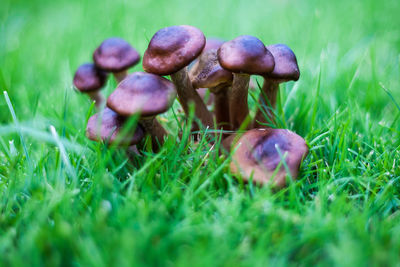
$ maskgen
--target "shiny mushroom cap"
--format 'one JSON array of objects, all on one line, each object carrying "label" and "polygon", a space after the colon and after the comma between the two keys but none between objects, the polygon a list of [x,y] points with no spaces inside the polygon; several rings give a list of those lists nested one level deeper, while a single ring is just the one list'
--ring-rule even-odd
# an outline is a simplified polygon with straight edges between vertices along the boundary
[{"label": "shiny mushroom cap", "polygon": [[[232,172],[238,174],[240,173],[247,182],[252,176],[255,183],[264,184],[271,182],[278,187],[283,187],[286,183],[286,170],[283,164],[282,164],[272,182],[271,179],[275,170],[278,166],[282,159],[280,153],[284,159],[290,171],[291,176],[295,179],[298,174],[300,164],[302,160],[308,153],[308,147],[304,139],[298,135],[286,129],[269,129],[253,129],[248,131],[240,138],[235,146],[237,149],[233,154],[230,166]],[[278,153],[279,148],[280,154]]]},{"label": "shiny mushroom cap", "polygon": [[189,73],[189,77],[192,82],[192,84],[195,89],[200,88],[214,88],[222,85],[226,85],[228,86],[232,83],[233,77],[232,73],[222,68],[218,62],[217,51],[216,49],[212,49],[202,53],[198,60],[195,64],[191,69]]},{"label": "shiny mushroom cap", "polygon": [[300,75],[299,67],[298,66],[296,57],[293,51],[287,46],[283,44],[275,44],[267,46],[267,48],[272,54],[274,58],[275,62],[275,66],[273,71],[265,75],[265,76],[269,78],[287,81],[291,80],[296,81],[299,79]]},{"label": "shiny mushroom cap", "polygon": [[79,91],[83,92],[87,92],[96,91],[103,87],[107,79],[107,73],[103,71],[98,69],[94,64],[90,63],[85,63],[78,67],[73,79],[73,84]]},{"label": "shiny mushroom cap", "polygon": [[205,45],[205,36],[200,30],[192,26],[181,25],[179,26],[173,26],[164,28],[155,33],[151,40],[143,58],[143,69],[147,72],[162,75],[169,75],[178,71],[191,63],[202,51]]},{"label": "shiny mushroom cap", "polygon": [[139,62],[140,56],[136,50],[126,41],[120,38],[113,37],[115,38],[109,38],[103,41],[98,48],[94,51],[93,55],[93,59],[97,67],[104,70],[111,72],[120,72],[125,70],[133,66]]},{"label": "shiny mushroom cap", "polygon": [[[86,132],[87,137],[92,140],[97,141],[108,141],[111,143],[115,142],[118,138],[121,131],[126,120],[126,118],[119,115],[115,112],[108,108],[105,108],[101,113],[97,113],[90,117],[87,125]],[[120,143],[126,145],[132,145],[136,144],[142,140],[144,136],[144,132],[141,126],[138,124],[135,131],[128,132],[127,136],[125,136],[120,139]]]},{"label": "shiny mushroom cap", "polygon": [[142,117],[153,116],[167,111],[171,106],[176,96],[176,91],[173,83],[166,79],[157,75],[143,72],[136,72],[126,77],[120,84],[119,84],[114,92],[107,98],[107,106],[122,116],[129,116],[135,114],[140,113]]},{"label": "shiny mushroom cap", "polygon": [[222,44],[218,51],[218,57],[220,64],[223,68],[235,73],[242,73],[262,75],[272,71],[274,68],[274,59],[272,55],[265,46],[258,38],[252,36],[244,35]]}]

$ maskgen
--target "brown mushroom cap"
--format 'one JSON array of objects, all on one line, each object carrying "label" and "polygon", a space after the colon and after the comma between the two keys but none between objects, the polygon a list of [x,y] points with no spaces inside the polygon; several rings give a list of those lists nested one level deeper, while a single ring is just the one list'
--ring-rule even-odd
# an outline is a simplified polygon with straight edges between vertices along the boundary
[{"label": "brown mushroom cap", "polygon": [[[88,138],[95,141],[105,141],[107,140],[111,143],[115,142],[126,120],[126,118],[119,115],[115,112],[108,108],[105,108],[101,113],[97,113],[90,117],[87,125],[86,132]],[[130,132],[125,136],[121,139],[121,144],[129,145],[133,145],[139,143],[144,136],[144,132],[141,126],[138,124],[136,128],[135,132]],[[101,123],[100,120],[99,116],[101,116]]]},{"label": "brown mushroom cap", "polygon": [[218,51],[218,58],[221,66],[226,69],[232,72],[237,73],[257,74],[261,75],[270,72],[274,69],[274,59],[272,55],[265,46],[258,38],[252,36],[244,35],[222,44]]},{"label": "brown mushroom cap", "polygon": [[114,92],[107,98],[107,106],[122,116],[128,116],[139,113],[144,117],[157,115],[166,111],[171,107],[176,96],[175,88],[172,82],[164,78],[154,74],[142,72],[136,72],[126,77],[120,84],[119,84]]},{"label": "brown mushroom cap", "polygon": [[[308,147],[302,137],[286,129],[269,129],[253,129],[246,132],[238,141],[237,145],[239,145],[237,149],[233,155],[230,167],[233,173],[240,173],[246,181],[253,177],[254,182],[262,184],[268,183],[272,177],[275,170],[281,161],[277,146],[283,158],[286,152],[287,154],[285,161],[290,171],[291,176],[295,179],[298,174],[300,164],[302,160],[308,153]],[[274,179],[273,183],[279,187],[283,187],[286,183],[286,170],[283,164],[282,164]]]},{"label": "brown mushroom cap", "polygon": [[192,82],[192,84],[195,89],[200,88],[213,88],[224,84],[229,86],[232,83],[233,77],[232,73],[222,68],[218,62],[217,51],[216,49],[210,49],[212,50],[205,51],[201,54],[198,60],[195,64],[191,69],[189,73],[189,77]]},{"label": "brown mushroom cap", "polygon": [[134,65],[137,64],[140,59],[140,56],[136,50],[126,41],[120,38],[113,37],[115,38],[109,38],[103,41],[99,47],[94,51],[93,55],[93,59],[97,67],[104,70],[111,72],[119,72],[125,70]]},{"label": "brown mushroom cap", "polygon": [[79,91],[84,92],[96,91],[103,87],[108,77],[107,73],[97,68],[94,64],[90,63],[85,63],[78,67],[73,79],[73,84]]},{"label": "brown mushroom cap", "polygon": [[205,45],[205,36],[200,30],[192,26],[184,25],[174,26],[164,28],[155,33],[151,40],[143,58],[143,69],[147,72],[162,75],[169,75],[174,73],[188,65],[201,53]]},{"label": "brown mushroom cap", "polygon": [[300,73],[296,57],[293,51],[287,46],[283,44],[275,44],[267,46],[267,48],[272,54],[274,58],[275,62],[275,66],[273,71],[265,75],[266,77],[276,79],[288,81],[289,80],[297,81],[300,77]]}]

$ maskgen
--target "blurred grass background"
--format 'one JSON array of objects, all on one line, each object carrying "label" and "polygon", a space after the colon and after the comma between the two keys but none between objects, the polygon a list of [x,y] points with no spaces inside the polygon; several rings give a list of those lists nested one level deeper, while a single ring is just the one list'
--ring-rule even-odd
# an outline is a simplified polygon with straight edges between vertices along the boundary
[{"label": "blurred grass background", "polygon": [[[185,1],[181,0],[161,1],[148,0],[134,1],[0,0],[0,89],[8,92],[21,127],[16,127],[5,100],[0,98],[0,259],[3,265],[63,265],[68,266],[147,265],[235,265],[254,266],[299,264],[304,265],[398,265],[400,248],[399,213],[400,141],[399,110],[396,104],[400,102],[400,1],[288,1]],[[88,99],[72,90],[72,75],[81,63],[91,61],[92,51],[107,37],[118,36],[127,40],[143,54],[152,35],[160,28],[179,24],[189,24],[200,28],[206,36],[230,39],[243,34],[258,36],[265,44],[286,43],[297,55],[301,72],[300,81],[281,86],[280,127],[286,127],[303,136],[313,149],[303,165],[299,181],[280,192],[244,185],[230,174],[228,169],[229,159],[222,158],[203,143],[196,147],[177,144],[172,136],[158,156],[149,152],[129,162],[123,151],[110,149],[88,141],[84,134],[90,103]],[[61,138],[61,144],[55,141],[48,129],[53,124]],[[171,111],[165,116],[176,137]],[[116,85],[111,78],[105,92],[110,93]],[[68,161],[62,152],[65,145]],[[140,63],[134,70],[141,70]]]}]

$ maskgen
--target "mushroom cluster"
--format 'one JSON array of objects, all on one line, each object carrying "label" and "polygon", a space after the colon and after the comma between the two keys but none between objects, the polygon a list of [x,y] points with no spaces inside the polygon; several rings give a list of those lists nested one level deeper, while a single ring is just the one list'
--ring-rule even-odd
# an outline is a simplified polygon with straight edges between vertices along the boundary
[{"label": "mushroom cluster", "polygon": [[[191,129],[213,129],[222,134],[225,151],[231,152],[232,160],[230,167],[232,173],[239,175],[245,180],[260,184],[269,183],[282,188],[286,183],[286,177],[296,178],[302,161],[309,151],[304,139],[289,130],[269,128],[275,121],[273,110],[275,106],[280,83],[288,81],[298,81],[300,74],[296,57],[292,50],[284,44],[264,45],[262,41],[253,36],[244,35],[228,41],[212,38],[207,39],[200,30],[192,26],[181,25],[163,28],[155,33],[151,39],[143,57],[143,72],[135,72],[128,75],[127,70],[140,61],[140,55],[129,43],[120,38],[108,38],[93,53],[94,62],[81,65],[76,72],[73,85],[80,91],[86,93],[96,102],[99,112],[90,118],[87,127],[87,135],[90,139],[134,145],[141,141],[146,134],[151,137],[153,148],[157,150],[161,147],[168,133],[157,119],[157,115],[166,112],[177,98],[186,116],[189,116],[190,105],[194,106],[194,121]],[[254,118],[250,118],[247,98],[251,75],[261,75],[264,79],[259,99],[259,107]],[[104,85],[109,72],[113,74],[118,84],[106,101],[99,91]],[[136,116],[140,119],[134,130],[120,131],[130,116]],[[119,137],[121,132],[128,132],[125,136]],[[204,100],[204,95],[208,95],[208,102]],[[211,94],[204,93],[207,87]],[[171,76],[169,80],[162,76]],[[245,129],[244,133],[237,131]]]}]

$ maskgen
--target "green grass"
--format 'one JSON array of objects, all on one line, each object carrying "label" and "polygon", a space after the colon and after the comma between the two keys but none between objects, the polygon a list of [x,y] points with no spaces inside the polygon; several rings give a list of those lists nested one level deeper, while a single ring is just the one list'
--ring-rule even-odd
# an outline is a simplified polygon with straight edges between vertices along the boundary
[{"label": "green grass", "polygon": [[[400,1],[390,1],[220,1],[154,0],[126,1],[112,0],[54,1],[0,0],[0,90],[8,92],[11,103],[0,97],[0,266],[54,265],[73,266],[172,266],[253,266],[316,265],[329,266],[400,265],[400,249],[400,119]],[[178,24],[190,24],[202,29],[206,35],[231,39],[242,34],[255,35],[266,43],[287,43],[298,56],[301,73],[300,81],[281,86],[281,98],[278,106],[279,126],[291,129],[305,138],[310,146],[310,153],[303,163],[299,180],[277,192],[244,184],[228,171],[229,159],[222,157],[203,140],[198,146],[176,141],[178,133],[175,116],[179,107],[177,103],[165,116],[171,136],[158,154],[147,151],[144,156],[129,160],[123,149],[110,148],[87,140],[85,136],[86,121],[93,111],[87,98],[72,91],[72,75],[79,64],[91,60],[91,53],[104,38],[114,36],[124,37],[143,54],[150,37],[160,28]],[[106,94],[110,93],[116,85],[112,79],[107,83]],[[133,69],[141,70],[141,64]]]}]

